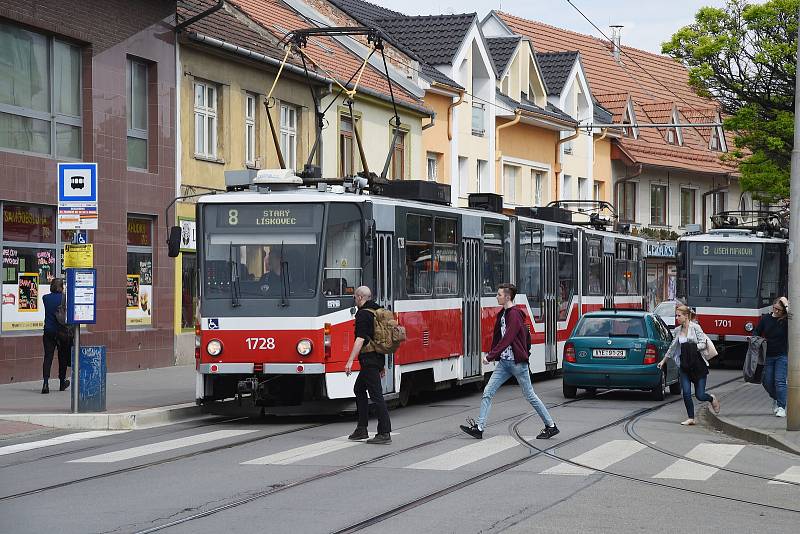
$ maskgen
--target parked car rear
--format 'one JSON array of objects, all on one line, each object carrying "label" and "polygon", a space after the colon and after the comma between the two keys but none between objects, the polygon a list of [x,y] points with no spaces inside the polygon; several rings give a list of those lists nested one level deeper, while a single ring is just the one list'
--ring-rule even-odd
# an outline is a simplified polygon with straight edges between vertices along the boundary
[{"label": "parked car rear", "polygon": [[673,361],[669,359],[662,372],[656,365],[664,357],[672,340],[672,334],[660,318],[653,313],[627,310],[603,310],[585,314],[576,326],[564,349],[563,370],[563,395],[568,398],[575,398],[578,387],[592,391],[599,389],[635,389],[651,391],[654,398],[660,400],[664,398],[664,388],[668,385],[671,393],[678,393],[680,389],[678,370]]}]

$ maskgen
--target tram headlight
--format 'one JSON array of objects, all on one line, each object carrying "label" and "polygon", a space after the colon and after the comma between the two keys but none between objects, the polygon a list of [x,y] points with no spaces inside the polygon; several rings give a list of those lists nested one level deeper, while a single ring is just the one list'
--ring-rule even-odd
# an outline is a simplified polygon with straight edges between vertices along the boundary
[{"label": "tram headlight", "polygon": [[311,340],[307,339],[302,339],[297,343],[296,348],[297,352],[302,356],[306,356],[310,354],[312,350],[313,346]]},{"label": "tram headlight", "polygon": [[221,354],[223,348],[221,341],[215,339],[211,339],[213,340],[209,341],[206,347],[208,354],[212,356],[217,356]]},{"label": "tram headlight", "polygon": [[752,332],[754,330],[754,326],[752,322],[748,322],[744,325],[744,329],[748,332]]}]

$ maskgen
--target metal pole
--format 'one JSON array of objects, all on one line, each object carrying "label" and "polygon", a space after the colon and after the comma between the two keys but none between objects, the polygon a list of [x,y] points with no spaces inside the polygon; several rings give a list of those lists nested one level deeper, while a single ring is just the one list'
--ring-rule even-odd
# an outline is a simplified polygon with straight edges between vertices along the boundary
[{"label": "metal pole", "polygon": [[[790,204],[789,281],[789,299],[791,312],[789,318],[789,353],[788,376],[787,418],[787,430],[794,431],[800,430],[800,323],[794,320],[794,307],[800,305],[800,259],[797,241],[800,234],[800,79],[796,72],[795,91],[794,143],[791,158]],[[800,66],[800,24],[798,30],[797,57],[797,65]],[[797,15],[800,23],[800,8]]]},{"label": "metal pole", "polygon": [[74,337],[72,372],[73,381],[72,384],[72,413],[79,413],[79,366],[80,344],[80,325],[76,325]]}]

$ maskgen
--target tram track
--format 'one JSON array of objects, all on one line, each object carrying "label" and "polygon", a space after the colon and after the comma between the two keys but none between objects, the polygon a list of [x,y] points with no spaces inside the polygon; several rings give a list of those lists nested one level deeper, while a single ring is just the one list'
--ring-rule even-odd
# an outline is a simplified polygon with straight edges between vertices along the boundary
[{"label": "tram track", "polygon": [[[272,438],[322,427],[335,422],[323,422],[310,424],[295,428],[239,440],[232,443],[228,443],[154,461],[109,471],[20,492],[0,497],[1,502],[62,488],[82,483],[137,471],[223,450],[246,445]],[[70,455],[99,448],[95,446],[66,451],[2,466],[0,468],[11,467],[50,458]],[[462,410],[432,418],[418,421],[404,427],[398,427],[398,430],[451,417],[474,410],[471,406]],[[242,418],[234,418],[225,421],[193,426],[186,430],[215,426],[225,422],[235,421]],[[583,397],[551,406],[553,407],[580,401]],[[496,405],[516,400],[516,397],[496,402]],[[141,437],[137,441],[154,437],[150,435]],[[497,423],[507,422],[509,417]],[[165,435],[171,432],[166,432],[157,435]],[[517,414],[511,418],[521,415]]]},{"label": "tram track", "polygon": [[[535,413],[529,413],[510,424],[510,431],[515,439],[532,451],[530,455],[497,467],[425,495],[359,522],[333,532],[333,534],[347,534],[360,531],[435,500],[502,473],[543,456],[578,467],[615,477],[652,486],[685,492],[697,495],[761,507],[784,512],[800,513],[800,509],[795,509],[692,489],[649,480],[593,467],[579,463],[550,452],[551,448],[542,448],[538,447],[522,436],[519,429],[520,425],[535,415]],[[619,419],[558,442],[559,447],[575,442],[601,431],[626,423],[639,420],[643,417],[683,399],[678,397],[649,408],[640,409]],[[739,377],[719,383],[708,389],[712,390],[736,381]],[[717,468],[710,464],[696,461],[681,455],[669,455]],[[726,470],[739,474],[748,474],[732,470]]]}]

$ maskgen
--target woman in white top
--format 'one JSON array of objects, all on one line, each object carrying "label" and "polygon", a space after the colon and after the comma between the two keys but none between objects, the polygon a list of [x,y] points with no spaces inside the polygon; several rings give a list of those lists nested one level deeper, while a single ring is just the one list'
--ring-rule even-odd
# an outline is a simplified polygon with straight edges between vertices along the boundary
[{"label": "woman in white top", "polygon": [[714,413],[719,413],[720,403],[716,397],[705,392],[706,383],[708,372],[708,365],[701,352],[706,350],[707,337],[698,323],[694,322],[695,314],[687,305],[679,305],[676,309],[676,321],[678,325],[673,332],[673,340],[663,360],[657,365],[661,369],[668,358],[672,358],[680,370],[680,380],[684,402],[686,407],[688,418],[680,424],[685,425],[695,425],[694,406],[691,396],[691,386],[694,384],[696,398],[700,401],[711,402]]}]

